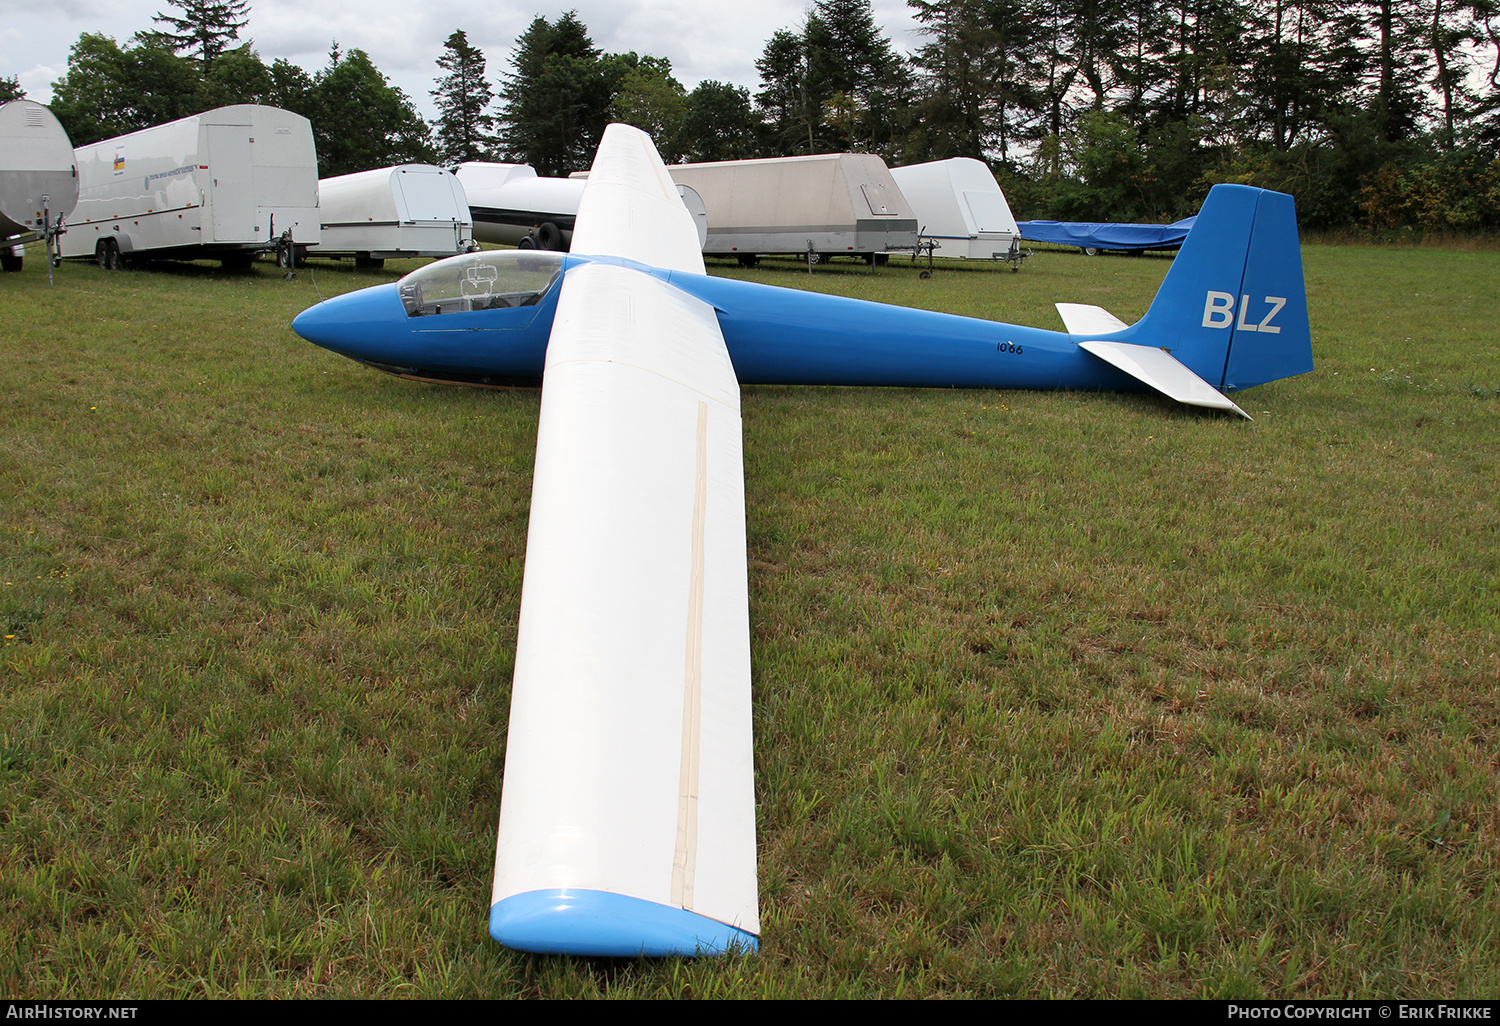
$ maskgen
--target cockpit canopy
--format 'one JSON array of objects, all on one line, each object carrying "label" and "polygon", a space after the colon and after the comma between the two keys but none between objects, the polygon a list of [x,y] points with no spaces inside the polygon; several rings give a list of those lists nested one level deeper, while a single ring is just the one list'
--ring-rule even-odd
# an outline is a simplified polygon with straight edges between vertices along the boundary
[{"label": "cockpit canopy", "polygon": [[495,250],[462,255],[434,262],[407,275],[398,282],[400,296],[409,317],[532,306],[537,304],[562,271],[564,255],[556,252],[532,250]]}]

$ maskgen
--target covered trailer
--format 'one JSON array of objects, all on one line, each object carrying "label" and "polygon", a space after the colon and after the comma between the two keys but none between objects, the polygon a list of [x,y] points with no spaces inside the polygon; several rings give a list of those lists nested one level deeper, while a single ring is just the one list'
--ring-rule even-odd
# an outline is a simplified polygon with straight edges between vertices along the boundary
[{"label": "covered trailer", "polygon": [[46,106],[23,98],[0,105],[0,268],[7,272],[23,269],[24,243],[45,237],[48,231],[73,210],[79,198],[79,182],[73,147],[65,130]]},{"label": "covered trailer", "polygon": [[1077,247],[1090,257],[1104,252],[1122,252],[1139,254],[1147,250],[1175,250],[1181,247],[1196,220],[1195,215],[1170,224],[1067,222],[1036,220],[1018,223],[1022,234],[1029,241]]},{"label": "covered trailer", "polygon": [[954,158],[891,169],[891,174],[915,213],[923,238],[936,242],[936,256],[967,259],[1019,259],[1017,224],[1003,193],[987,165],[975,158]]},{"label": "covered trailer", "polygon": [[892,251],[912,251],[917,243],[917,219],[883,161],[876,155],[849,153],[677,165],[667,168],[676,183],[692,187],[701,198],[707,213],[707,237],[704,254],[735,256],[748,265],[760,255],[778,253],[808,254],[811,260],[850,255],[871,261]]},{"label": "covered trailer", "polygon": [[319,180],[321,238],[313,255],[353,256],[359,266],[380,266],[385,259],[417,257],[445,257],[468,251],[473,246],[473,225],[464,189],[453,174],[428,164],[405,164]]},{"label": "covered trailer", "polygon": [[260,105],[234,105],[78,148],[80,197],[61,243],[64,257],[93,257],[110,269],[135,258],[220,259],[227,266],[246,266],[258,252],[316,245],[320,240],[317,159],[309,120],[282,109]]}]

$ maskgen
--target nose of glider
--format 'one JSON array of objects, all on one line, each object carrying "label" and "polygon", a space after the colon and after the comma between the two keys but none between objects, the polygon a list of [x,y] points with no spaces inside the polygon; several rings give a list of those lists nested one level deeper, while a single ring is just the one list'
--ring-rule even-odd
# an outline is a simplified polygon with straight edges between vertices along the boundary
[{"label": "nose of glider", "polygon": [[305,310],[294,318],[291,329],[301,337],[323,348],[359,360],[378,360],[387,355],[389,349],[407,334],[405,327],[406,316],[395,284],[385,284],[334,297]]}]

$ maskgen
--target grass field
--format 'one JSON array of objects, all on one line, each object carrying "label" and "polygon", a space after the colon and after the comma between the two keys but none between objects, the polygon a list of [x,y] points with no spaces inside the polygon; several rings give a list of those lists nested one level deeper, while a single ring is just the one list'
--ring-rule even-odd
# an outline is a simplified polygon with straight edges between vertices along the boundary
[{"label": "grass field", "polygon": [[[0,276],[6,324],[0,378],[0,932],[0,990],[13,997],[1049,996],[1496,997],[1500,978],[1500,253],[1307,246],[1304,253],[1318,370],[1241,394],[1253,423],[1186,409],[1149,395],[746,387],[744,404],[763,939],[758,957],[696,962],[550,959],[501,950],[485,934],[539,393],[421,385],[377,374],[301,342],[287,328],[293,314],[324,296],[396,277],[323,263],[287,282],[268,263],[237,277],[205,265],[109,274],[84,264]],[[1059,326],[1053,300],[1102,304],[1129,322],[1142,314],[1170,261],[1045,253],[1017,273],[951,266],[924,283],[910,266],[721,273],[1042,326]]]}]

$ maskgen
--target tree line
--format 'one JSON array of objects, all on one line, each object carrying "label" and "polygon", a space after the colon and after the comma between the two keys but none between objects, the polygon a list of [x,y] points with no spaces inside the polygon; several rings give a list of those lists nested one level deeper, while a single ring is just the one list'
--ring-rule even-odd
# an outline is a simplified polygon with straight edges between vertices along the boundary
[{"label": "tree line", "polygon": [[[181,17],[164,15],[125,44],[87,33],[73,47],[66,76],[54,84],[53,110],[78,145],[230,103],[261,102],[290,109],[311,119],[324,176],[406,161],[506,160],[530,163],[544,176],[586,169],[606,123],[623,120],[649,131],[669,163],[853,150],[877,153],[893,166],[960,155],[986,158],[1021,216],[1087,220],[1170,221],[1194,212],[1213,183],[1232,180],[1294,194],[1304,227],[1469,230],[1500,228],[1500,0],[908,0],[925,38],[914,54],[901,56],[875,22],[869,0],[813,0],[801,23],[773,33],[757,59],[758,90],[708,79],[687,91],[664,58],[600,51],[575,12],[535,19],[517,41],[508,69],[491,82],[483,55],[459,29],[443,45],[433,96],[440,115],[430,127],[361,50],[332,47],[327,66],[312,75],[280,58],[268,65],[238,36],[248,19],[248,0],[180,0]],[[0,94],[19,92],[13,80],[0,80]]]},{"label": "tree line", "polygon": [[436,158],[431,130],[402,91],[390,85],[365,52],[331,44],[327,65],[313,75],[283,58],[266,65],[249,42],[236,44],[248,18],[248,0],[184,0],[174,5],[183,15],[156,15],[157,28],[138,32],[123,45],[103,34],[83,33],[71,48],[66,75],[53,83],[52,110],[76,147],[175,120],[225,105],[256,102],[291,110],[311,120],[322,175],[330,176],[408,161],[424,162]]}]

